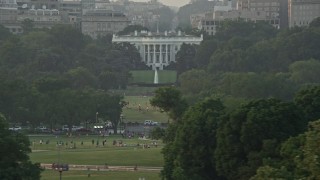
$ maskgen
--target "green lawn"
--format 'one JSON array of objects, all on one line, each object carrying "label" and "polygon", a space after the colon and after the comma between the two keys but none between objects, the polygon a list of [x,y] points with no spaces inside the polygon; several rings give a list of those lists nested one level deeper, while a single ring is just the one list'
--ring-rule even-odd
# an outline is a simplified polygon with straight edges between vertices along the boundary
[{"label": "green lawn", "polygon": [[[147,84],[153,84],[154,82],[155,71],[149,70],[142,70],[140,71],[130,71],[130,72],[132,75],[132,81],[129,83]],[[164,70],[159,70],[158,73],[158,79],[159,84],[175,83],[177,79],[177,73],[176,71]]]},{"label": "green lawn", "polygon": [[[147,96],[125,96],[124,100],[130,103],[129,104],[128,106],[123,108],[123,114],[125,118],[125,122],[139,122],[141,123],[145,121],[143,120],[151,120],[164,123],[168,122],[168,117],[166,113],[160,112],[159,108],[155,108],[150,105],[150,99],[153,97]],[[139,109],[139,104],[141,108],[141,110],[139,110]]]},{"label": "green lawn", "polygon": [[[161,167],[163,164],[163,158],[161,152],[162,145],[161,141],[157,141],[158,146],[154,147],[152,144],[153,140],[142,140],[137,138],[131,139],[123,139],[118,136],[113,136],[104,138],[96,136],[85,136],[72,138],[66,137],[42,136],[29,137],[32,145],[31,148],[33,151],[30,155],[30,157],[33,162],[48,163],[50,164],[56,162],[71,164],[88,165],[103,165],[106,163],[111,166],[150,166]],[[113,145],[113,140],[117,141],[121,140],[125,147],[120,147],[116,145]],[[143,148],[141,144],[147,144],[152,148]],[[107,139],[107,142],[105,146],[102,145],[103,139]],[[43,142],[49,141],[49,144],[40,144],[41,138]],[[60,141],[64,144],[60,146],[56,144]],[[77,148],[73,149],[69,147],[74,147],[74,143]],[[92,146],[92,139],[96,142]],[[96,141],[100,141],[97,148]],[[140,146],[136,146],[139,142]],[[84,145],[81,145],[82,141]]]},{"label": "green lawn", "polygon": [[[32,162],[48,163],[49,164],[58,162],[67,164],[90,165],[103,165],[107,164],[110,166],[136,166],[163,167],[163,158],[161,152],[163,145],[161,141],[156,141],[158,145],[157,147],[153,146],[152,144],[155,140],[145,140],[136,138],[128,139],[124,139],[120,136],[115,135],[107,137],[91,136],[69,137],[64,135],[60,136],[49,136],[42,135],[38,136],[29,136],[29,140],[31,141],[31,149],[34,151],[29,155]],[[92,170],[90,171],[67,171],[62,173],[62,179],[78,180],[85,179],[92,179],[96,180],[113,179],[122,180],[143,178],[146,180],[156,180],[160,179],[159,172],[123,171],[96,171]],[[42,174],[42,180],[51,180],[59,178],[59,174],[57,171],[49,170],[45,170]],[[118,142],[121,140],[123,144],[128,146],[122,147],[113,144],[114,139]],[[150,145],[150,148],[143,148],[141,144],[146,144]],[[102,140],[107,139],[107,142],[105,146],[102,145]],[[63,145],[59,146],[58,147],[57,142],[63,142]],[[77,148],[73,149],[68,148],[73,147],[75,143]],[[99,141],[99,147],[95,146],[97,141]],[[92,140],[96,141],[92,146]],[[40,145],[40,140],[45,143],[41,144]],[[139,142],[140,146],[136,146]],[[88,177],[88,173],[90,173],[90,177]],[[50,142],[47,145],[46,142]]]},{"label": "green lawn", "polygon": [[166,83],[164,84],[171,83],[175,83],[177,79],[177,72],[175,71],[161,70],[163,71],[158,71],[159,83]]},{"label": "green lawn", "polygon": [[[100,171],[66,171],[62,173],[62,179],[73,180],[83,180],[81,179],[90,180],[107,180],[105,179],[112,180],[139,180],[139,178],[144,178],[144,180],[159,180],[161,179],[158,172],[141,172],[137,171],[133,172],[129,171],[124,172]],[[42,173],[42,177],[41,180],[55,180],[59,179],[59,172],[51,170],[46,170]],[[90,174],[90,177],[88,177],[88,174]]]}]

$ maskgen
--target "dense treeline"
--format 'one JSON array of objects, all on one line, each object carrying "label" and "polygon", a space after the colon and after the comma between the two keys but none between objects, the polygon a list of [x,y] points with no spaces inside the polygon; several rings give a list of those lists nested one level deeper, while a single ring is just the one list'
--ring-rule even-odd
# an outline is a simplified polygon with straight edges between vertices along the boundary
[{"label": "dense treeline", "polygon": [[[200,99],[209,95],[218,96],[222,98],[236,98],[249,99],[275,97],[284,100],[291,100],[297,90],[305,86],[320,83],[319,75],[320,57],[320,27],[318,26],[319,18],[312,23],[310,27],[278,30],[267,24],[240,21],[227,21],[219,28],[216,35],[203,41],[200,46],[183,45],[177,56],[177,67],[179,74],[179,85],[184,95],[188,96],[189,102],[195,102]],[[193,86],[195,82],[198,86]]]},{"label": "dense treeline", "polygon": [[[318,157],[320,153],[318,145],[319,141],[319,122],[320,115],[318,110],[320,106],[320,86],[306,88],[298,92],[293,101],[287,102],[272,98],[251,100],[231,110],[216,98],[207,98],[194,104],[188,108],[184,99],[177,89],[171,87],[158,89],[151,103],[169,113],[170,117],[174,120],[167,129],[163,138],[166,144],[163,150],[165,164],[161,175],[165,179],[182,179],[186,180],[203,179],[239,180],[274,179],[320,179],[320,161]],[[162,99],[173,99],[167,101]]]},{"label": "dense treeline", "polygon": [[129,70],[145,68],[145,65],[140,62],[140,57],[136,49],[129,44],[112,45],[111,40],[111,36],[101,37],[97,40],[93,40],[70,26],[57,25],[51,29],[35,30],[31,28],[25,34],[19,35],[11,35],[2,25],[0,28],[0,92],[0,108],[2,113],[6,116],[8,121],[12,123],[19,123],[37,126],[41,123],[49,125],[53,128],[62,124],[67,124],[71,127],[72,125],[95,120],[95,114],[99,111],[99,117],[105,119],[111,120],[116,128],[120,117],[122,104],[122,97],[115,95],[110,95],[107,93],[109,89],[125,88],[130,77]]}]

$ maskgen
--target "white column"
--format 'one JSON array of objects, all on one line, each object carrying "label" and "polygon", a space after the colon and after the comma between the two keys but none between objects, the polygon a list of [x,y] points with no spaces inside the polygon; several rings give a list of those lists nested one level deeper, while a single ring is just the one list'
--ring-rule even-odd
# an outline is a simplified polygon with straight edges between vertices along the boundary
[{"label": "white column", "polygon": [[165,60],[168,65],[168,44],[166,44],[166,55]]},{"label": "white column", "polygon": [[148,53],[147,51],[148,56],[147,63],[149,64],[151,56],[150,58],[150,44],[148,44]]},{"label": "white column", "polygon": [[176,55],[175,46],[176,45],[171,45],[171,56],[170,61],[176,62],[175,55]]},{"label": "white column", "polygon": [[141,48],[141,54],[143,62],[146,62],[145,55],[145,44],[143,44],[140,46],[144,48]]},{"label": "white column", "polygon": [[160,54],[159,59],[160,57],[160,63],[163,64],[162,53],[162,44],[160,44]]},{"label": "white column", "polygon": [[153,44],[153,51],[154,49],[153,58],[153,63],[156,63],[156,46],[157,45]]}]

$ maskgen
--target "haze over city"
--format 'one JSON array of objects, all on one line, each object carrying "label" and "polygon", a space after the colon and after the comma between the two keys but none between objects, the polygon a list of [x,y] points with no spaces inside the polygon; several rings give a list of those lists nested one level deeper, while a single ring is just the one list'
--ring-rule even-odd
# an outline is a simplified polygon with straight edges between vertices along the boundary
[{"label": "haze over city", "polygon": [[[160,2],[164,4],[169,6],[173,6],[180,7],[190,2],[190,0],[159,0]],[[139,2],[146,2],[149,0],[134,0],[132,1]]]},{"label": "haze over city", "polygon": [[196,180],[200,179],[237,180],[286,179],[311,179],[320,180],[320,112],[320,42],[320,0],[21,0],[0,0],[0,180],[30,179],[35,180],[98,180],[113,179],[146,180],[177,179]]}]

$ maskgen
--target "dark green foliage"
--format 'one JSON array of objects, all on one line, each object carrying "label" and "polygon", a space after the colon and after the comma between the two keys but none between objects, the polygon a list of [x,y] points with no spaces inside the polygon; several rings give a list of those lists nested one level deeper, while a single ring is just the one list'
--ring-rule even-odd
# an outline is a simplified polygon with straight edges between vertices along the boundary
[{"label": "dark green foliage", "polygon": [[195,68],[195,65],[194,58],[196,54],[196,48],[194,45],[186,44],[182,44],[182,45],[176,56],[176,69],[179,75],[180,74],[184,72],[193,68]]},{"label": "dark green foliage", "polygon": [[121,31],[117,33],[120,35],[130,35],[128,34],[132,33],[136,31],[139,32],[145,30],[143,31],[148,31],[148,28],[144,27],[140,25],[130,25],[128,26]]},{"label": "dark green foliage", "polygon": [[[223,113],[224,108],[219,100],[208,99],[197,104],[189,109],[185,114],[178,126],[174,127],[176,131],[174,141],[167,143],[163,151],[165,159],[164,169],[161,175],[167,179],[221,179],[217,174],[215,170],[215,160],[213,152],[216,146],[216,133],[218,126],[219,118]],[[173,131],[171,127],[168,131]]]},{"label": "dark green foliage", "polygon": [[0,25],[0,43],[1,43],[10,37],[11,35],[10,31],[2,25]]},{"label": "dark green foliage", "polygon": [[150,135],[152,139],[154,139],[158,140],[163,138],[165,134],[165,130],[159,127],[156,127],[151,130],[151,134]]},{"label": "dark green foliage", "polygon": [[258,169],[257,174],[250,180],[269,179],[271,178],[276,179],[286,179],[290,180],[301,179],[313,179],[315,180],[320,178],[319,155],[319,139],[320,121],[318,120],[309,123],[309,129],[304,133],[294,137],[289,138],[287,141],[282,144],[281,150],[281,154],[282,160],[278,163],[274,164],[270,166],[263,166]]},{"label": "dark green foliage", "polygon": [[36,164],[31,163],[27,154],[31,152],[30,148],[30,144],[28,138],[19,133],[16,133],[8,130],[8,125],[3,115],[0,113],[0,142],[1,146],[0,151],[0,179],[13,180],[21,179],[22,180],[35,180],[40,179],[40,175],[41,171],[40,164],[36,163]]},{"label": "dark green foliage", "polygon": [[30,19],[26,18],[28,19],[24,19],[21,24],[22,28],[24,33],[28,33],[32,31],[34,27],[34,21]]},{"label": "dark green foliage", "polygon": [[308,121],[313,121],[319,119],[320,119],[320,110],[319,112],[320,104],[320,86],[316,86],[312,87],[311,85],[311,87],[300,90],[296,95],[294,99],[295,104],[301,108],[304,112],[305,117],[307,120]]},{"label": "dark green foliage", "polygon": [[320,26],[320,17],[316,18],[308,25],[311,27],[315,27],[319,28]]},{"label": "dark green foliage", "polygon": [[261,165],[267,165],[265,163],[277,161],[280,157],[280,146],[288,137],[296,135],[302,132],[306,129],[306,122],[303,118],[302,114],[296,106],[292,103],[286,103],[273,99],[266,100],[256,100],[251,102],[246,105],[239,108],[221,121],[222,123],[218,130],[217,137],[218,145],[215,153],[218,172],[229,179],[247,179],[251,177]]},{"label": "dark green foliage", "polygon": [[155,95],[150,101],[150,102],[152,106],[156,106],[160,108],[165,112],[168,113],[169,117],[176,122],[180,119],[187,107],[188,106],[186,102],[182,97],[181,92],[176,89],[172,87],[163,87],[161,88],[160,88],[155,91]]}]

